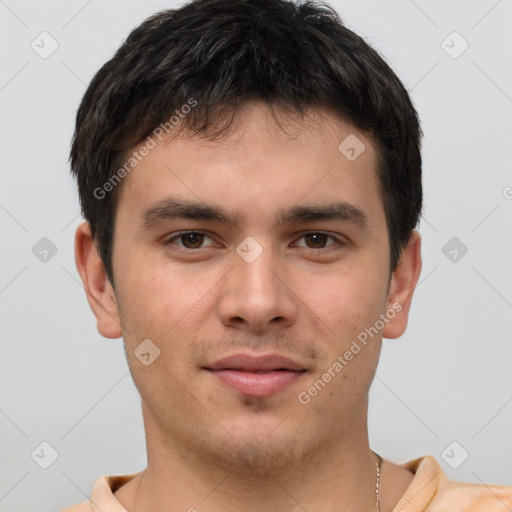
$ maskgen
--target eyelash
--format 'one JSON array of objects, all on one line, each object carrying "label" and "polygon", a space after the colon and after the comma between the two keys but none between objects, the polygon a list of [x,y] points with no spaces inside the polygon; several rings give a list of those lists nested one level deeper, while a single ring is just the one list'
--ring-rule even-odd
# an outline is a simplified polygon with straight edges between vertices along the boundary
[{"label": "eyelash", "polygon": [[[343,241],[330,234],[320,231],[310,231],[302,234],[299,238],[300,240],[308,235],[325,235],[329,238],[333,239],[336,243],[328,246],[319,248],[301,247],[309,251],[317,252],[321,251],[325,252],[329,252],[333,250],[339,249],[340,246],[346,245],[346,242]],[[191,230],[193,231],[184,231],[180,232],[163,242],[164,247],[172,245],[175,240],[180,239],[183,235],[194,234],[199,234],[212,239],[206,232]],[[178,246],[181,251],[189,253],[197,252],[208,247],[204,247],[194,248],[194,249]]]}]

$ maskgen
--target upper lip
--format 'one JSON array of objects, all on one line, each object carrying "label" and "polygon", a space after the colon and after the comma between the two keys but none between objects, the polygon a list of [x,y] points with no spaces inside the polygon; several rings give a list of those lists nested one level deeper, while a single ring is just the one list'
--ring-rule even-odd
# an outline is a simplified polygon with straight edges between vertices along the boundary
[{"label": "upper lip", "polygon": [[306,369],[302,365],[286,357],[275,354],[260,356],[254,356],[246,354],[236,354],[221,359],[210,365],[203,367],[212,370],[227,370],[254,371],[260,370],[264,371],[279,370],[301,371]]}]

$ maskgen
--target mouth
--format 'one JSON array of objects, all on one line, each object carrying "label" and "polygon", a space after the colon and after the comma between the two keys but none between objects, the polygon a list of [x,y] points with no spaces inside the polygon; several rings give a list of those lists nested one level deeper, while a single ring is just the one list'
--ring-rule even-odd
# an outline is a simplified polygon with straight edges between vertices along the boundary
[{"label": "mouth", "polygon": [[302,365],[288,358],[277,355],[269,355],[261,357],[256,357],[246,354],[236,354],[222,359],[212,364],[202,368],[210,373],[223,384],[243,395],[257,397],[268,397],[276,394],[298,381],[307,371]]}]

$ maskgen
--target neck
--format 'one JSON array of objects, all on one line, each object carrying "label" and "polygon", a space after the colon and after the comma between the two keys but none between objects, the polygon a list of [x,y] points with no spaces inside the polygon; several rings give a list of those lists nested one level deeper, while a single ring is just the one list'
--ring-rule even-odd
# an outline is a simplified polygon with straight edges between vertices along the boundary
[{"label": "neck", "polygon": [[148,456],[148,465],[146,470],[134,479],[129,493],[122,488],[115,494],[118,501],[130,512],[176,510],[206,512],[234,512],[240,510],[255,512],[263,510],[279,510],[283,512],[339,512],[376,511],[376,464],[378,457],[369,447],[366,432],[366,423],[352,430],[359,435],[347,435],[346,431],[331,444],[318,447],[309,454],[298,464],[277,467],[267,466],[263,472],[256,468],[251,472],[249,459],[244,458],[244,469],[224,466],[210,457],[203,456],[170,441],[155,431],[146,436]]}]

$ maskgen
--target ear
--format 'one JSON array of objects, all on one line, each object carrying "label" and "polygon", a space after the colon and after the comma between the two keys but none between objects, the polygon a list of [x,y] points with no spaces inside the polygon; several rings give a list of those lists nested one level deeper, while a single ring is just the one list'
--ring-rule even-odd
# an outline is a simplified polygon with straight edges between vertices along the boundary
[{"label": "ear", "polygon": [[400,337],[406,330],[408,321],[408,317],[413,295],[422,268],[421,251],[421,238],[419,232],[414,229],[411,234],[410,240],[404,249],[397,267],[391,278],[388,297],[387,311],[394,310],[396,314],[386,324],[382,332],[383,337],[391,339]]},{"label": "ear", "polygon": [[77,269],[81,277],[89,304],[97,320],[97,331],[106,338],[118,338],[122,336],[122,332],[114,289],[108,279],[106,273],[105,268],[97,250],[92,237],[89,222],[84,222],[78,226],[75,235],[75,261]]}]

